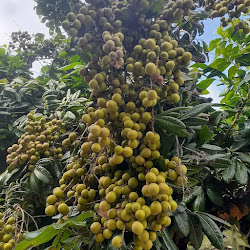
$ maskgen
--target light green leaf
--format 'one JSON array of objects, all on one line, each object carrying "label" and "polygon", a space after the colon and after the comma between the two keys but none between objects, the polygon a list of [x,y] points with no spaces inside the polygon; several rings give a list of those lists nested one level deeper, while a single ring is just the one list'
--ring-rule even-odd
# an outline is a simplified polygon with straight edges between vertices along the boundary
[{"label": "light green leaf", "polygon": [[209,49],[208,47],[209,51],[211,51],[216,48],[216,47],[221,40],[221,38],[217,38],[213,40],[209,43]]},{"label": "light green leaf", "polygon": [[208,79],[203,80],[196,85],[197,88],[204,90],[208,88],[213,82],[215,79],[211,78],[206,78]]}]

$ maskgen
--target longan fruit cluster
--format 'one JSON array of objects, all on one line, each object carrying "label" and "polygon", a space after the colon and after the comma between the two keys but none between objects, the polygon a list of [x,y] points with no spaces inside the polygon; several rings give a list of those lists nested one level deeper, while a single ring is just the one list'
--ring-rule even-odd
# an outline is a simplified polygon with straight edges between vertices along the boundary
[{"label": "longan fruit cluster", "polygon": [[[189,15],[189,11],[192,7],[194,1],[171,1],[160,14],[147,20],[146,16],[149,5],[148,0],[122,2],[100,0],[85,4],[79,10],[79,14],[70,13],[67,20],[71,23],[68,29],[70,35],[73,23],[77,20],[81,22],[81,27],[75,29],[72,36],[78,36],[77,44],[79,51],[90,58],[85,68],[80,70],[80,74],[89,85],[91,92],[92,105],[85,110],[82,119],[85,129],[81,135],[73,132],[62,143],[64,148],[72,149],[73,156],[67,165],[58,186],[48,198],[45,211],[47,215],[52,216],[59,212],[63,217],[62,221],[71,215],[71,211],[75,206],[79,212],[93,209],[97,213],[89,230],[95,235],[95,241],[99,243],[111,239],[113,247],[121,248],[126,234],[133,234],[133,249],[151,249],[157,237],[156,232],[171,224],[170,212],[176,210],[178,204],[172,199],[173,189],[166,183],[167,178],[174,180],[175,185],[184,185],[187,181],[185,177],[186,168],[181,165],[179,159],[173,158],[170,163],[166,160],[166,171],[159,172],[159,164],[161,139],[154,129],[154,118],[158,113],[157,104],[162,102],[168,105],[178,103],[180,99],[178,93],[179,87],[185,83],[181,73],[182,69],[189,65],[193,54],[178,46],[178,42],[170,37],[171,24],[180,20],[185,15]],[[134,18],[133,21],[139,25],[132,25],[125,16],[128,10]],[[173,170],[178,177],[173,179]]]},{"label": "longan fruit cluster", "polygon": [[186,176],[187,171],[187,167],[183,164],[181,164],[181,159],[175,156],[170,161],[167,159],[165,159],[165,163],[168,169],[167,174],[168,178],[174,181],[174,184],[178,186],[185,186],[187,183],[188,178]]},{"label": "longan fruit cluster", "polygon": [[[238,18],[243,14],[249,13],[250,0],[225,1],[221,1],[207,0],[205,3],[205,8],[208,12],[209,9],[211,12],[211,16],[212,18],[221,17],[221,26],[226,27],[230,21],[231,22],[234,18]],[[240,25],[238,25],[237,29],[242,29],[245,34],[249,34],[249,27],[245,26],[244,22],[240,22]],[[223,17],[227,14],[228,14],[228,18]]]},{"label": "longan fruit cluster", "polygon": [[20,228],[19,227],[16,223],[17,223],[16,219],[13,215],[7,218],[6,219],[2,213],[0,213],[0,250],[10,250],[15,249],[15,245],[19,242],[23,240],[24,236],[22,232],[20,232]]},{"label": "longan fruit cluster", "polygon": [[[165,84],[167,89],[170,80],[172,80],[180,86],[185,84],[180,69],[189,65],[192,58],[191,53],[178,46],[178,42],[170,37],[168,31],[171,30],[171,24],[180,20],[185,15],[189,15],[189,11],[193,5],[193,0],[177,1],[170,1],[163,9],[158,17],[146,20],[146,14],[149,7],[149,2],[145,0],[129,2],[102,1],[87,3],[79,9],[79,14],[71,12],[68,16],[67,24],[72,23],[69,25],[64,25],[66,30],[74,30],[70,35],[79,37],[77,45],[81,52],[87,55],[91,52],[90,62],[79,72],[86,82],[89,83],[92,90],[91,99],[99,96],[100,92],[106,91],[109,86],[103,83],[97,83],[95,78],[96,74],[105,73],[108,78],[108,71],[114,68],[126,71],[125,78],[127,74],[139,80],[137,84],[150,84],[150,79],[152,79],[154,84]],[[176,104],[180,99],[178,93],[174,93],[170,99],[172,92],[168,91],[169,95],[167,99],[167,104]],[[131,12],[133,16],[133,21],[136,20],[142,25],[127,26],[129,20],[124,16],[127,12]],[[144,27],[144,34],[148,34],[148,37],[142,37],[142,31]],[[121,84],[127,84],[127,79],[122,79]],[[72,26],[75,21],[77,24],[75,28]],[[84,26],[84,29],[79,28]]]},{"label": "longan fruit cluster", "polygon": [[64,124],[62,121],[54,119],[52,121],[46,122],[46,118],[42,117],[38,119],[30,112],[27,116],[28,119],[24,128],[25,133],[21,137],[18,141],[18,144],[15,144],[8,148],[8,153],[6,160],[7,165],[8,163],[8,171],[10,172],[17,168],[27,165],[28,171],[33,171],[34,168],[37,161],[42,158],[61,158],[63,155],[63,147],[56,147],[55,143],[59,140],[60,136],[63,132],[64,128]]},{"label": "longan fruit cluster", "polygon": [[11,36],[12,41],[9,43],[9,47],[13,49],[17,49],[22,51],[23,52],[31,53],[33,57],[46,58],[50,58],[52,55],[56,47],[56,44],[48,39],[44,39],[43,41],[36,41],[36,38],[32,39],[33,37],[26,31],[23,32],[19,31],[17,32],[12,32]]}]

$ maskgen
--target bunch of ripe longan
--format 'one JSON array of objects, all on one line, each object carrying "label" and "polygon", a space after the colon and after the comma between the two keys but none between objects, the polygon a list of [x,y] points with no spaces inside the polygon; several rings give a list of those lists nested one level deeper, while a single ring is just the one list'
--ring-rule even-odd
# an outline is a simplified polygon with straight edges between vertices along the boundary
[{"label": "bunch of ripe longan", "polygon": [[8,165],[8,171],[10,172],[17,168],[23,167],[27,165],[29,171],[33,171],[34,168],[37,161],[42,158],[61,158],[63,155],[63,147],[56,147],[57,143],[59,140],[60,136],[64,131],[64,124],[61,120],[53,119],[52,121],[46,122],[45,116],[38,119],[31,112],[27,116],[28,119],[24,128],[25,133],[21,137],[18,141],[18,144],[15,144],[8,148],[8,153],[6,161]]},{"label": "bunch of ripe longan", "polygon": [[[64,216],[70,216],[70,207],[75,205],[79,211],[85,211],[93,207],[97,214],[91,227],[91,232],[95,234],[95,240],[100,243],[113,237],[112,242],[113,246],[119,248],[124,239],[116,233],[133,233],[135,248],[151,249],[156,237],[154,233],[171,224],[170,213],[177,208],[177,204],[172,197],[173,189],[166,184],[167,177],[173,179],[172,171],[179,172],[181,183],[176,180],[176,184],[181,185],[186,181],[185,176],[186,168],[179,169],[180,160],[176,157],[169,161],[165,160],[166,168],[171,170],[160,172],[157,167],[157,160],[160,156],[160,135],[149,129],[152,121],[153,102],[159,98],[155,90],[140,92],[140,97],[136,103],[125,100],[123,93],[114,93],[110,99],[98,98],[94,107],[89,107],[83,115],[82,120],[86,127],[78,152],[67,166],[67,170],[59,181],[60,187],[55,188],[52,195],[48,197],[45,213],[49,216],[53,216],[57,211]],[[63,141],[64,146],[69,146],[68,142],[72,142],[77,139],[77,134],[71,133],[68,138]],[[151,105],[142,105],[149,101]],[[151,112],[146,111],[151,108]]]},{"label": "bunch of ripe longan", "polygon": [[0,214],[0,250],[10,250],[15,249],[16,244],[21,241],[23,240],[24,236],[23,232],[20,232],[20,228],[17,224],[16,218],[13,216],[12,216],[5,218],[5,217],[1,212]]},{"label": "bunch of ripe longan", "polygon": [[[150,5],[147,0],[133,1],[111,1],[101,0],[88,2],[79,9],[79,11],[69,13],[67,19],[63,22],[63,26],[70,36],[77,37],[77,45],[79,52],[87,57],[91,52],[90,60],[84,69],[81,69],[80,74],[89,85],[92,91],[91,98],[96,99],[109,88],[114,86],[126,91],[131,95],[142,86],[151,86],[150,81],[153,81],[153,87],[158,87],[157,91],[160,96],[166,98],[168,104],[174,104],[179,102],[180,98],[178,94],[179,87],[185,83],[181,73],[182,68],[188,66],[192,58],[192,54],[179,46],[177,41],[171,38],[171,28],[173,23],[178,22],[185,16],[189,15],[193,4],[193,0],[177,1],[171,1],[161,10],[154,16],[147,16],[147,12],[150,12]],[[128,82],[132,80],[134,86],[128,85]],[[163,88],[164,96],[160,93]],[[110,74],[113,70],[116,74]],[[138,22],[138,26],[133,24]],[[133,19],[133,23],[129,24]]]}]

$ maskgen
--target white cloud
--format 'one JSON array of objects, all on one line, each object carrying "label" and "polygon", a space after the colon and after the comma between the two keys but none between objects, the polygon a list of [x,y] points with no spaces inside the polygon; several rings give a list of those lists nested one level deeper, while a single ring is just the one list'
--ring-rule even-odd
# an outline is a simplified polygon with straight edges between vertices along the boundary
[{"label": "white cloud", "polygon": [[48,37],[48,30],[46,26],[40,22],[39,18],[36,14],[34,8],[35,4],[34,0],[1,0],[0,7],[1,11],[0,20],[0,45],[5,44],[9,42],[11,33],[19,30],[23,31],[27,31],[32,34],[39,32],[46,34]]}]

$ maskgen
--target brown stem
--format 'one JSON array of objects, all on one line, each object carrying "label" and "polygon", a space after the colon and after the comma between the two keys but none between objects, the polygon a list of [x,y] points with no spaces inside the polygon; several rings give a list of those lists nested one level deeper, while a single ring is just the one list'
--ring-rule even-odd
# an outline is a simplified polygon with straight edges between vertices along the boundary
[{"label": "brown stem", "polygon": [[243,101],[239,108],[240,108],[240,109],[236,115],[236,116],[234,120],[226,133],[222,139],[219,144],[221,146],[223,142],[227,139],[231,131],[236,123],[240,116],[243,111],[243,109],[245,106],[250,96],[250,90],[249,88],[248,94],[244,100]]}]

